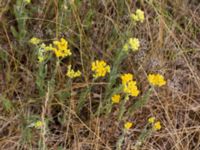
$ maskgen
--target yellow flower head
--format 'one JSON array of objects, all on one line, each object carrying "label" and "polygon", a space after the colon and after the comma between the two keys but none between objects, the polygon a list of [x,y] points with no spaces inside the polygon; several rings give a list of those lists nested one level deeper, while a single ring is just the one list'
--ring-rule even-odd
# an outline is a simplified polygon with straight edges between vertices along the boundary
[{"label": "yellow flower head", "polygon": [[140,45],[140,41],[136,38],[130,38],[128,42],[130,46],[130,47],[132,50],[133,51],[137,51],[139,49]]},{"label": "yellow flower head", "polygon": [[140,22],[143,22],[144,20],[144,13],[141,9],[137,9],[136,11],[136,15],[137,15]]},{"label": "yellow flower head", "polygon": [[68,43],[65,39],[61,38],[60,41],[55,41],[52,43],[58,47],[58,49],[67,49],[68,45]]},{"label": "yellow flower head", "polygon": [[118,94],[116,94],[112,96],[112,103],[119,103],[120,101],[121,96]]},{"label": "yellow flower head", "polygon": [[71,65],[68,66],[67,74],[66,75],[70,78],[75,78],[81,76],[81,72],[79,70],[77,71],[73,71],[75,70],[71,69]]},{"label": "yellow flower head", "polygon": [[163,76],[159,74],[150,74],[149,73],[148,78],[149,83],[155,86],[160,86],[158,87],[165,85],[166,83],[166,82]]},{"label": "yellow flower head", "polygon": [[125,43],[123,47],[123,49],[126,53],[129,49],[129,47],[128,43]]},{"label": "yellow flower head", "polygon": [[96,78],[100,77],[104,77],[106,74],[107,73],[111,72],[110,71],[110,66],[106,64],[106,62],[102,60],[97,60],[93,62],[92,63],[92,71],[94,71],[93,77]]},{"label": "yellow flower head", "polygon": [[144,13],[141,9],[137,9],[135,14],[131,14],[131,16],[130,16],[133,21],[137,22],[141,22],[142,23],[144,21],[145,17],[144,18]]},{"label": "yellow flower head", "polygon": [[35,37],[32,38],[28,41],[32,44],[36,45],[42,42],[41,41],[41,40]]},{"label": "yellow flower head", "polygon": [[136,81],[133,81],[133,75],[129,73],[121,75],[121,78],[123,87],[123,91],[127,94],[133,96],[137,96],[139,95],[139,91],[136,84]]},{"label": "yellow flower head", "polygon": [[149,123],[154,123],[155,121],[155,117],[150,117],[148,120]]},{"label": "yellow flower head", "polygon": [[124,85],[130,81],[134,80],[133,79],[133,75],[129,73],[121,75],[122,84]]},{"label": "yellow flower head", "polygon": [[136,84],[136,82],[134,81],[129,81],[126,85],[125,84],[123,89],[126,94],[133,96],[138,96],[140,92],[137,87]]},{"label": "yellow flower head", "polygon": [[31,4],[31,0],[25,0],[25,2],[29,4],[30,2]]},{"label": "yellow flower head", "polygon": [[133,126],[133,123],[131,122],[127,122],[124,124],[124,128],[128,130],[129,129]]},{"label": "yellow flower head", "polygon": [[123,47],[123,51],[128,52],[129,48],[130,49],[133,51],[137,51],[138,50],[140,46],[140,42],[139,39],[135,38],[129,38],[129,40],[125,43]]},{"label": "yellow flower head", "polygon": [[42,56],[38,56],[38,62],[40,63],[44,62],[45,58]]},{"label": "yellow flower head", "polygon": [[139,19],[137,15],[133,13],[133,14],[130,15],[131,19],[136,22],[140,20]]},{"label": "yellow flower head", "polygon": [[34,124],[35,129],[36,128],[40,128],[44,125],[42,121],[36,121]]},{"label": "yellow flower head", "polygon": [[61,58],[69,56],[72,54],[70,49],[68,47],[68,43],[65,39],[61,38],[60,41],[54,41],[53,44],[54,44],[56,48],[47,47],[47,51],[49,48],[51,51],[51,48],[54,52],[57,58],[58,57],[63,57]]},{"label": "yellow flower head", "polygon": [[156,130],[160,130],[161,128],[161,126],[160,121],[158,121],[153,125],[153,129]]}]

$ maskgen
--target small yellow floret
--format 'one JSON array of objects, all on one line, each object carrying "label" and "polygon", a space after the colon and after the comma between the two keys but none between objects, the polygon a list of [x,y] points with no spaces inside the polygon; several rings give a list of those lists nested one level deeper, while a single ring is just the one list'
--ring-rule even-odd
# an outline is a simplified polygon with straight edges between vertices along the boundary
[{"label": "small yellow floret", "polygon": [[92,71],[94,71],[93,77],[96,78],[100,77],[104,77],[106,74],[107,73],[111,72],[110,71],[110,66],[106,64],[106,62],[102,60],[97,60],[93,62],[92,61],[92,66],[91,67]]},{"label": "small yellow floret", "polygon": [[133,75],[129,73],[121,75],[121,77],[123,88],[124,93],[125,93],[132,96],[138,96],[140,92],[137,87],[136,82],[137,81],[133,81]]},{"label": "small yellow floret", "polygon": [[123,51],[128,52],[129,48],[130,49],[133,51],[137,51],[138,50],[140,46],[140,42],[139,39],[135,38],[129,38],[129,40],[125,43],[123,47]]},{"label": "small yellow floret", "polygon": [[149,123],[154,123],[155,121],[155,117],[150,117],[148,120]]},{"label": "small yellow floret", "polygon": [[123,47],[123,50],[127,52],[129,50],[129,46],[128,43],[125,43]]},{"label": "small yellow floret", "polygon": [[29,4],[30,2],[31,4],[31,0],[25,0],[25,2]]},{"label": "small yellow floret", "polygon": [[128,83],[128,82],[133,80],[133,75],[129,73],[121,75],[122,84],[124,85],[124,84]]},{"label": "small yellow floret", "polygon": [[138,96],[140,92],[137,87],[136,84],[136,82],[135,81],[132,81],[128,82],[125,86],[124,84],[124,89],[123,89],[125,93],[130,95],[133,96]]},{"label": "small yellow floret", "polygon": [[38,62],[41,63],[46,59],[42,56],[38,56]]},{"label": "small yellow floret", "polygon": [[131,14],[130,16],[132,20],[136,22],[140,20],[139,19],[137,15],[135,14]]},{"label": "small yellow floret", "polygon": [[149,83],[155,86],[160,86],[158,87],[165,85],[166,83],[166,82],[163,76],[159,74],[150,74],[149,73],[148,78]]},{"label": "small yellow floret", "polygon": [[67,49],[68,45],[68,43],[65,39],[61,38],[60,41],[55,41],[52,43],[58,47],[58,49],[62,50],[63,49]]},{"label": "small yellow floret", "polygon": [[66,75],[70,78],[75,78],[81,76],[81,72],[79,70],[77,71],[73,71],[75,70],[71,69],[71,65],[68,66],[67,74]]},{"label": "small yellow floret", "polygon": [[133,123],[131,122],[127,122],[124,124],[124,128],[128,130],[129,129],[133,126]]},{"label": "small yellow floret", "polygon": [[36,45],[40,43],[42,41],[38,38],[34,37],[32,38],[28,41],[32,44]]},{"label": "small yellow floret", "polygon": [[121,96],[118,94],[116,94],[112,96],[112,103],[119,103],[120,101]]},{"label": "small yellow floret", "polygon": [[161,129],[161,125],[159,121],[158,121],[153,125],[153,129],[156,130],[160,130]]},{"label": "small yellow floret", "polygon": [[144,22],[145,16],[144,18],[144,13],[141,9],[137,9],[135,14],[131,14],[130,16],[133,21],[138,22],[142,22],[140,23]]},{"label": "small yellow floret", "polygon": [[143,22],[144,20],[144,12],[142,10],[138,9],[136,11],[136,15],[137,15],[140,22]]},{"label": "small yellow floret", "polygon": [[36,123],[35,121],[34,127],[36,128],[40,128],[44,125],[42,121],[37,121]]},{"label": "small yellow floret", "polygon": [[58,57],[63,57],[61,58],[69,56],[72,54],[70,49],[68,47],[68,43],[65,39],[61,38],[60,41],[55,41],[52,43],[56,46],[54,48],[53,46],[53,50],[50,44],[50,47],[46,48],[47,50],[50,49],[51,51],[51,48],[54,52],[56,56],[56,57],[60,58]]},{"label": "small yellow floret", "polygon": [[137,51],[139,49],[140,45],[140,41],[136,38],[130,38],[128,44],[129,42],[130,47],[133,51]]}]

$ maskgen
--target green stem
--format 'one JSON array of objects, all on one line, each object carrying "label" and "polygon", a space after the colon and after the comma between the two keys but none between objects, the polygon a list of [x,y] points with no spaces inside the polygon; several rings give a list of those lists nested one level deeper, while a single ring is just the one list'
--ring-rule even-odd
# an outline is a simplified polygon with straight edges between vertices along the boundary
[{"label": "green stem", "polygon": [[127,113],[130,114],[133,112],[134,112],[138,109],[142,107],[147,103],[152,92],[152,88],[149,88],[145,95],[143,96],[138,100],[129,108]]},{"label": "green stem", "polygon": [[[119,66],[123,60],[125,58],[126,54],[123,50],[119,49],[121,50],[118,50],[115,57],[113,66],[111,71],[109,75],[109,79],[108,84],[106,87],[105,97],[102,105],[103,106],[103,110],[108,107],[107,105],[111,106],[110,105],[110,101],[112,93],[113,90],[110,90],[114,87],[113,86],[115,83],[118,76],[117,71],[118,73]],[[109,110],[106,111],[109,112]]]},{"label": "green stem", "polygon": [[122,118],[126,110],[126,109],[125,105],[128,100],[129,100],[129,96],[127,94],[126,97],[125,97],[120,105],[120,109],[118,117],[118,119],[120,122]]},{"label": "green stem", "polygon": [[124,140],[125,134],[126,133],[124,129],[123,132],[121,136],[119,138],[116,145],[116,150],[121,150],[122,148],[121,147]]},{"label": "green stem", "polygon": [[152,131],[152,129],[147,129],[147,126],[145,126],[145,127],[139,136],[139,137],[135,146],[135,150],[139,150],[140,147],[148,136],[151,135]]}]

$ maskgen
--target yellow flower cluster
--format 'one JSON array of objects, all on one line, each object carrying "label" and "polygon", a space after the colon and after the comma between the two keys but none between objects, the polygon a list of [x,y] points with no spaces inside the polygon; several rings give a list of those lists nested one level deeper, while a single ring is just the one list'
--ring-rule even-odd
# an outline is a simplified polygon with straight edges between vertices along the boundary
[{"label": "yellow flower cluster", "polygon": [[132,96],[138,96],[139,95],[139,91],[136,85],[136,82],[135,81],[131,81],[127,83],[124,87],[124,92],[131,95]]},{"label": "yellow flower cluster", "polygon": [[39,129],[40,128],[44,125],[42,121],[37,121],[34,123],[34,127]]},{"label": "yellow flower cluster", "polygon": [[94,71],[93,77],[96,78],[100,77],[104,77],[106,74],[107,73],[111,72],[110,71],[110,66],[108,65],[107,64],[105,61],[101,60],[97,60],[93,62],[92,63],[92,68],[91,66],[92,71]]},{"label": "yellow flower cluster", "polygon": [[77,71],[73,71],[75,70],[71,69],[71,65],[68,66],[67,74],[66,75],[70,78],[75,78],[81,76],[81,72],[79,70]]},{"label": "yellow flower cluster", "polygon": [[133,21],[138,22],[142,22],[140,23],[144,22],[145,16],[144,18],[144,13],[141,9],[137,9],[135,14],[131,14],[131,16],[130,16]]},{"label": "yellow flower cluster", "polygon": [[148,120],[149,123],[154,123],[155,121],[155,117],[150,117]]},{"label": "yellow flower cluster", "polygon": [[61,58],[69,56],[72,54],[70,49],[68,47],[68,43],[65,39],[61,38],[60,41],[55,41],[52,43],[56,46],[54,48],[50,45],[51,46],[47,47],[48,50],[48,48],[53,50],[56,56],[56,57],[60,58],[58,57],[63,57]]},{"label": "yellow flower cluster", "polygon": [[41,41],[39,38],[34,37],[32,38],[28,41],[32,44],[36,45],[42,42]]},{"label": "yellow flower cluster", "polygon": [[29,41],[31,44],[36,45],[41,44],[36,48],[38,48],[37,55],[39,63],[43,62],[46,58],[45,52],[46,50],[45,51],[46,45],[44,43],[40,44],[42,41],[41,39],[34,37],[32,37]]},{"label": "yellow flower cluster", "polygon": [[165,79],[163,78],[165,77],[159,74],[150,74],[149,73],[148,78],[149,83],[155,86],[160,86],[158,87],[165,85],[166,83]]},{"label": "yellow flower cluster", "polygon": [[124,128],[127,130],[130,129],[133,125],[133,123],[131,122],[127,122],[124,124]]},{"label": "yellow flower cluster", "polygon": [[38,53],[38,58],[39,62],[43,62],[45,59],[45,52],[49,51],[53,51],[58,58],[61,57],[63,58],[64,57],[70,56],[72,54],[70,49],[68,47],[68,42],[63,38],[60,39],[60,41],[54,41],[53,44],[55,46],[52,46],[52,44],[49,44],[48,46],[44,44],[45,43],[39,44],[43,41],[35,37],[34,37],[29,40],[30,43],[36,45],[40,44],[38,48],[39,48]]},{"label": "yellow flower cluster", "polygon": [[128,83],[128,82],[133,80],[133,75],[129,73],[121,75],[122,84],[124,85],[124,84]]},{"label": "yellow flower cluster", "polygon": [[112,101],[113,105],[115,102],[116,104],[120,102],[121,96],[118,94],[116,94],[112,96]]},{"label": "yellow flower cluster", "polygon": [[140,43],[138,39],[136,38],[130,38],[129,41],[130,48],[134,51],[138,50],[140,45]]},{"label": "yellow flower cluster", "polygon": [[155,130],[160,130],[161,129],[161,125],[160,121],[158,121],[154,123],[153,128]]},{"label": "yellow flower cluster", "polygon": [[31,0],[25,0],[25,2],[29,4],[30,2],[31,4]]},{"label": "yellow flower cluster", "polygon": [[140,45],[140,41],[136,38],[129,38],[128,42],[124,44],[126,45],[123,46],[123,50],[127,52],[130,48],[132,51],[137,51],[139,49]]},{"label": "yellow flower cluster", "polygon": [[127,74],[125,74],[121,75],[122,84],[123,86],[123,91],[127,94],[133,96],[138,96],[140,91],[138,89],[136,85],[136,81],[133,81],[133,75],[129,73]]},{"label": "yellow flower cluster", "polygon": [[148,120],[149,123],[153,124],[153,129],[156,130],[156,131],[161,129],[161,125],[160,121],[155,122],[155,117],[150,117]]}]

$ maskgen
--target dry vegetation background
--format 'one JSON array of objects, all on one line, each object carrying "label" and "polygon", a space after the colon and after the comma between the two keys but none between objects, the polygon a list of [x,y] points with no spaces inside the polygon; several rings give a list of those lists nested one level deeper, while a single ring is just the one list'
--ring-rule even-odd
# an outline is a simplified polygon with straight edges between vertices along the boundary
[{"label": "dry vegetation background", "polygon": [[[104,59],[111,65],[114,61],[115,50],[122,47],[127,38],[122,33],[140,39],[141,45],[139,52],[129,54],[128,58],[120,65],[121,72],[130,72],[135,75],[142,91],[149,86],[146,80],[146,75],[151,72],[158,72],[164,75],[168,85],[161,88],[156,88],[149,98],[148,103],[127,117],[135,124],[126,135],[121,149],[126,150],[132,149],[147,121],[150,116],[154,116],[161,121],[162,129],[152,134],[145,140],[140,149],[145,150],[200,150],[200,144],[200,0],[73,0],[34,0],[24,7],[17,4],[20,0],[0,0],[0,150],[28,150],[32,149],[73,150],[115,150],[116,143],[122,133],[123,123],[116,119],[117,105],[109,115],[95,115],[98,102],[102,100],[107,82],[106,77],[93,83],[91,79],[91,62],[95,59]],[[34,48],[28,42],[31,37],[37,37],[43,39],[47,43],[53,39],[63,37],[68,40],[73,56],[63,60],[57,71],[54,82],[49,84],[45,81],[51,77],[51,68],[55,68],[55,59],[48,63],[48,72],[43,81],[45,95],[41,96],[37,87],[38,63]],[[67,62],[72,64],[83,72],[83,76],[74,80],[70,89],[65,75]],[[138,8],[142,9],[145,13],[145,22],[131,27],[129,15]],[[46,129],[41,131],[28,126],[39,118],[43,118],[48,122]],[[77,111],[79,98],[84,95],[84,89],[90,84],[94,84],[93,88],[89,94],[85,96],[85,102],[82,108]],[[40,141],[46,145],[41,147]],[[130,100],[135,101],[135,98]]]}]

